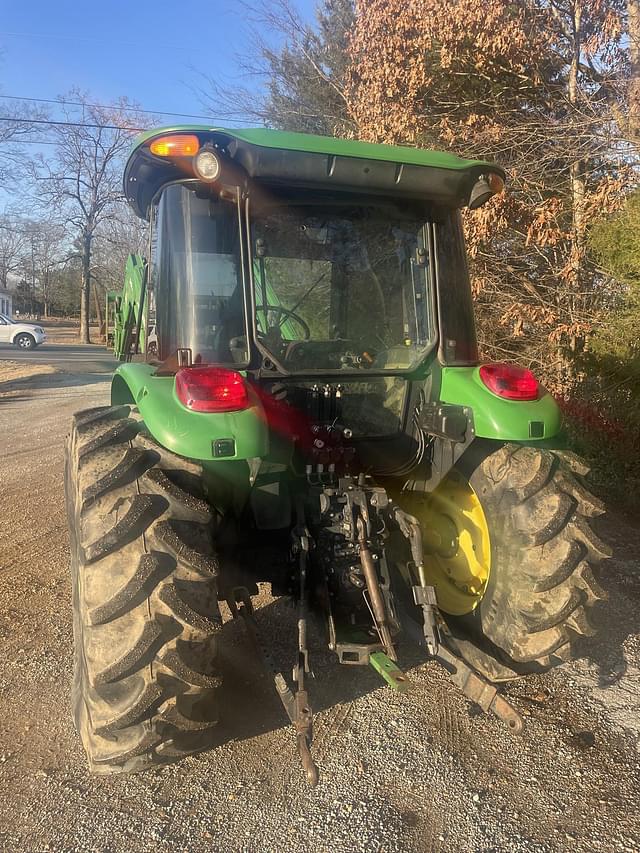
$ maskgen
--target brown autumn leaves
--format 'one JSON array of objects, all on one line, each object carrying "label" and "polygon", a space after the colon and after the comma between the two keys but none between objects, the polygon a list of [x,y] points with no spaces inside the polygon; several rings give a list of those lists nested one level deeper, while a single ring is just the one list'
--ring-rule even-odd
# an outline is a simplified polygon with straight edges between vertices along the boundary
[{"label": "brown autumn leaves", "polygon": [[613,294],[590,260],[586,241],[590,224],[620,205],[631,179],[635,150],[627,132],[629,109],[626,83],[629,73],[626,2],[615,0],[356,0],[356,21],[349,43],[350,62],[344,95],[356,136],[372,141],[448,149],[464,156],[496,160],[508,170],[508,192],[465,218],[482,345],[487,356],[497,359],[515,359],[532,366],[558,391],[569,392],[574,378],[574,354],[580,351]]}]

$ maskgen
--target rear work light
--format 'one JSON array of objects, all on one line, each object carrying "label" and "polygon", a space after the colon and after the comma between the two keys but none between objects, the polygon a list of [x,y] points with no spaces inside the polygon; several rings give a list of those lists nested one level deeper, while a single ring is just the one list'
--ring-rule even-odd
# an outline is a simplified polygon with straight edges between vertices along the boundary
[{"label": "rear work light", "polygon": [[183,405],[195,412],[214,413],[237,411],[243,410],[249,407],[249,401],[247,387],[243,378],[239,373],[224,368],[214,367],[192,367],[179,370],[175,377],[175,387],[178,398]]},{"label": "rear work light", "polygon": [[200,145],[198,137],[192,134],[173,134],[159,137],[153,140],[150,144],[149,148],[152,154],[163,157],[194,157],[198,152]]},{"label": "rear work light", "polygon": [[194,167],[197,174],[205,181],[214,181],[219,177],[221,170],[220,160],[212,150],[205,148],[198,153],[194,160]]},{"label": "rear work light", "polygon": [[479,369],[479,374],[482,381],[488,389],[500,397],[512,400],[530,401],[538,399],[540,392],[540,386],[532,372],[516,365],[497,363],[483,364]]}]

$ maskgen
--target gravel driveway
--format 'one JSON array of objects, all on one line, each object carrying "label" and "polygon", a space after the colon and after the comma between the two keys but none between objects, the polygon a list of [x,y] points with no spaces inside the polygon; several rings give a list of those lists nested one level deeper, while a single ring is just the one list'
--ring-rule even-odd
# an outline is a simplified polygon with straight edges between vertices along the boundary
[{"label": "gravel driveway", "polygon": [[[507,691],[526,720],[526,734],[514,738],[497,719],[476,714],[439,667],[406,652],[404,662],[415,685],[411,694],[394,694],[371,671],[338,666],[320,647],[312,658],[316,677],[309,687],[318,712],[314,753],[321,770],[321,784],[312,791],[303,783],[292,734],[267,680],[255,668],[241,627],[227,623],[225,703],[232,710],[222,728],[217,749],[162,770],[129,777],[89,777],[68,708],[72,650],[68,548],[62,485],[62,447],[72,411],[108,401],[108,376],[61,373],[29,380],[0,402],[0,829],[1,849],[13,851],[333,851],[472,851],[637,851],[640,847],[639,735],[640,731],[640,567],[637,554],[638,530],[617,519],[604,519],[602,535],[616,547],[616,558],[607,564],[604,582],[611,599],[598,615],[605,640],[583,646],[585,658],[551,674],[506,686]],[[284,602],[262,592],[256,617],[284,670],[292,663],[295,612]]]}]

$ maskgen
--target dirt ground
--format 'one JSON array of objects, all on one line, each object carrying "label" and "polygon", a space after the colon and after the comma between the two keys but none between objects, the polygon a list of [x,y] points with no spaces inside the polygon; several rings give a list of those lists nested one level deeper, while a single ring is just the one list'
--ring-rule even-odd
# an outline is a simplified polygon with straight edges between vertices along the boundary
[{"label": "dirt ground", "polygon": [[[425,662],[409,648],[401,652],[414,688],[409,694],[394,694],[371,671],[337,666],[316,640],[312,656],[315,678],[309,687],[318,713],[314,749],[322,780],[315,790],[305,786],[296,756],[292,732],[266,679],[260,677],[241,628],[232,622],[225,625],[225,715],[216,749],[162,770],[129,777],[92,777],[87,772],[80,744],[71,724],[68,701],[72,664],[72,641],[67,533],[62,490],[63,443],[72,411],[107,402],[108,376],[59,373],[14,384],[15,395],[0,400],[0,849],[9,851],[306,851],[386,851],[446,851],[450,853],[574,851],[637,851],[640,847],[640,569],[637,528],[614,516],[602,519],[600,533],[615,549],[601,578],[610,600],[598,608],[599,639],[582,642],[580,659],[546,675],[507,685],[505,691],[526,719],[526,733],[514,738],[497,719],[477,714],[436,664]],[[292,664],[295,611],[263,590],[256,617],[277,662],[286,670]]]},{"label": "dirt ground", "polygon": [[[71,319],[57,318],[37,319],[29,319],[26,315],[21,321],[28,323],[32,323],[40,326],[45,329],[47,337],[47,343],[74,344],[78,342],[79,330],[79,321]],[[93,343],[102,344],[98,326],[93,324],[90,328],[90,336]]]},{"label": "dirt ground", "polygon": [[[0,396],[5,397],[16,394],[25,387],[25,380],[31,380],[35,377],[47,375],[56,372],[55,368],[47,364],[31,364],[23,362],[16,362],[3,359],[0,363]],[[33,380],[29,385],[33,386]]]}]

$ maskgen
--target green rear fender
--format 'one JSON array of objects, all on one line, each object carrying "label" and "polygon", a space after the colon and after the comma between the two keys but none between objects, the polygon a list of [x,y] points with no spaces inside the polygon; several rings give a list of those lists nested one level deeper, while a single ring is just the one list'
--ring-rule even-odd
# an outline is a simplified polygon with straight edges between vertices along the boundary
[{"label": "green rear fender", "polygon": [[[560,438],[562,422],[560,409],[552,396],[543,389],[539,399],[531,401],[517,401],[505,399],[496,395],[485,386],[479,375],[479,366],[469,367],[441,367],[438,399],[443,402],[470,407],[473,411],[474,424],[476,437],[507,441],[532,443]],[[438,382],[434,382],[434,388],[438,388]]]},{"label": "green rear fender", "polygon": [[[111,397],[112,405],[132,404],[137,406],[148,430],[158,442],[172,452],[199,461],[224,461],[250,459],[267,455],[269,447],[269,431],[264,410],[257,397],[252,394],[250,408],[241,411],[209,414],[192,412],[180,403],[175,393],[174,376],[154,376],[155,368],[144,363],[127,363],[118,367],[112,380]],[[216,442],[222,442],[222,450],[229,450],[228,438],[233,440],[235,452],[216,455]]]},{"label": "green rear fender", "polygon": [[[267,456],[269,449],[269,429],[264,409],[257,396],[253,396],[250,408],[237,412],[206,414],[193,412],[184,407],[176,397],[173,377],[156,377],[152,366],[141,363],[128,363],[118,366],[112,382],[111,399],[113,405],[130,403],[137,406],[148,430],[159,443],[175,453],[201,461],[241,460]],[[434,365],[433,376],[434,398],[446,403],[466,406],[472,409],[476,436],[480,438],[531,443],[561,439],[561,413],[554,399],[546,392],[535,401],[512,401],[499,397],[490,391],[479,378],[479,367],[438,367]],[[235,444],[235,454],[220,458],[215,455],[215,442],[232,438]]]}]

